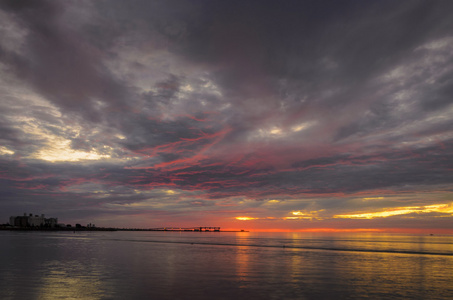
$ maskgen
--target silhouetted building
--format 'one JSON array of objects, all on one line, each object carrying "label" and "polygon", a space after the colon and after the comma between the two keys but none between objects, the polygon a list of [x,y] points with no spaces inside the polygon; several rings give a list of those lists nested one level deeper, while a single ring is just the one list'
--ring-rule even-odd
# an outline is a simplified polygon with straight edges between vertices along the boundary
[{"label": "silhouetted building", "polygon": [[44,214],[40,215],[42,216],[30,214],[28,216],[25,212],[23,216],[11,216],[10,219],[10,225],[12,226],[24,228],[29,227],[47,227],[51,228],[56,227],[58,223],[58,219],[56,218],[48,218],[46,219]]},{"label": "silhouetted building", "polygon": [[45,227],[51,227],[49,228],[57,227],[58,225],[58,219],[56,218],[46,218],[45,221]]},{"label": "silhouetted building", "polygon": [[41,227],[45,225],[45,220],[44,215],[39,216],[39,215],[32,216],[34,215],[30,214],[28,220],[29,226],[34,227]]}]

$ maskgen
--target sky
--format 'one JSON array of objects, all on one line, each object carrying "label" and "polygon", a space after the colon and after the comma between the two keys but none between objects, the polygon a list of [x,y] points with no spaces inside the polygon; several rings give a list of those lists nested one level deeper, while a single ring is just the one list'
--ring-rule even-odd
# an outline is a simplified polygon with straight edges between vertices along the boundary
[{"label": "sky", "polygon": [[214,226],[231,229],[299,231],[324,230],[398,230],[453,233],[453,1],[326,1],[206,0],[10,1],[0,1],[0,223],[7,223],[10,216],[32,213],[58,218],[59,222],[135,228]]}]

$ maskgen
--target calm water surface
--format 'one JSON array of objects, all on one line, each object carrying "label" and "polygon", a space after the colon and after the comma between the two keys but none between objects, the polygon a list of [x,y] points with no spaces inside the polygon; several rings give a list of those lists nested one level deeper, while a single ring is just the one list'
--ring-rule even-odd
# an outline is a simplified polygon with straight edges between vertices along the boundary
[{"label": "calm water surface", "polygon": [[0,299],[364,299],[453,299],[453,236],[434,236],[367,234],[339,234],[335,235],[295,233],[121,232],[24,232],[0,231]]}]

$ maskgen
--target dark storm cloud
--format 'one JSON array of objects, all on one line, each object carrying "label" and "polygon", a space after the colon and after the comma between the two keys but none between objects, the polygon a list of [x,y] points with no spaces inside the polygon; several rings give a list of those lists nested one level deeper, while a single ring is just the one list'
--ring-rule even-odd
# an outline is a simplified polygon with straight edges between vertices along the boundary
[{"label": "dark storm cloud", "polygon": [[127,94],[127,90],[102,64],[102,59],[99,55],[101,50],[89,43],[81,33],[76,31],[67,24],[64,19],[65,8],[63,4],[57,1],[26,1],[18,3],[14,1],[5,1],[2,5],[7,13],[11,14],[16,21],[27,31],[26,42],[22,49],[24,53],[20,56],[16,53],[2,53],[9,65],[16,75],[26,80],[35,89],[61,108],[70,112],[77,112],[83,114],[86,119],[97,121],[101,118],[100,113],[92,106],[92,102],[97,98],[113,105],[123,101]]},{"label": "dark storm cloud", "polygon": [[[177,44],[182,54],[190,59],[214,65],[218,68],[217,75],[223,88],[235,93],[251,90],[259,94],[257,90],[270,89],[273,93],[277,84],[276,80],[284,78],[318,86],[326,84],[359,84],[375,73],[392,65],[409,50],[420,43],[449,33],[451,22],[446,21],[448,9],[442,5],[452,6],[446,2],[429,2],[425,1],[399,2],[382,1],[378,3],[366,3],[355,1],[327,2],[312,1],[308,2],[294,1],[277,2],[273,1],[227,1],[204,1],[202,14],[196,21],[185,24],[186,35],[182,42]],[[262,83],[269,83],[268,88]],[[445,21],[439,23],[439,18]]]}]

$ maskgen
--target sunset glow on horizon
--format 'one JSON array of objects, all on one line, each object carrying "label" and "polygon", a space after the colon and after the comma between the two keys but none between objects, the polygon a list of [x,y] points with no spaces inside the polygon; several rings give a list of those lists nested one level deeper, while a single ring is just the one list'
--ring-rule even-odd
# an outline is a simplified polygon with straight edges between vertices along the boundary
[{"label": "sunset glow on horizon", "polygon": [[435,212],[443,214],[438,217],[446,217],[453,216],[453,204],[438,204],[436,205],[430,205],[418,207],[402,207],[389,209],[385,211],[377,212],[372,212],[355,214],[343,215],[335,215],[334,218],[364,219],[383,218],[400,215],[405,215],[414,213],[418,214],[425,213],[430,213]]},{"label": "sunset glow on horizon", "polygon": [[453,34],[453,20],[448,13],[453,7],[449,2],[387,1],[194,1],[174,0],[166,1],[107,1],[4,1],[0,3],[0,110],[0,224],[8,222],[10,216],[30,213],[56,217],[63,223],[95,223],[99,226],[136,228],[209,226],[260,231],[374,231],[453,232]]}]

